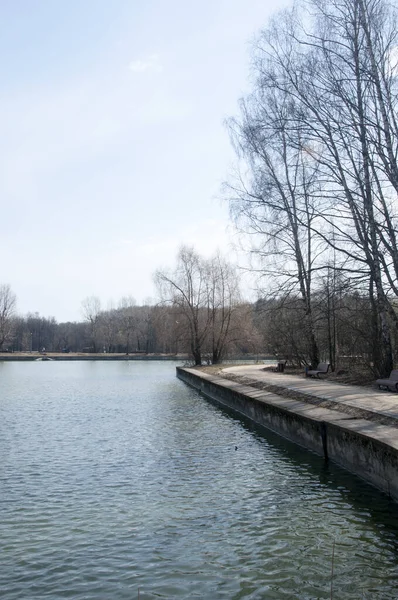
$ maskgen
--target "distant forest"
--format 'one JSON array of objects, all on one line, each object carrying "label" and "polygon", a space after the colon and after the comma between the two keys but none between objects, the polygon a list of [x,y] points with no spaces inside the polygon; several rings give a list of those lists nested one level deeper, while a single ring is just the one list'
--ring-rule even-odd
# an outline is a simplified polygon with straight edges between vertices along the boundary
[{"label": "distant forest", "polygon": [[[3,309],[0,315],[0,351],[44,352],[78,352],[111,353],[188,354],[195,363],[192,348],[192,330],[185,304],[179,305],[176,297],[169,305],[160,303],[153,306],[137,306],[133,299],[124,298],[117,308],[102,311],[98,298],[89,297],[81,304],[84,317],[80,322],[58,322],[52,317],[45,317],[36,313],[23,316],[4,310],[4,291],[7,290],[15,305],[15,297],[8,286],[0,286],[0,305]],[[222,331],[222,322],[226,315],[226,306],[216,306],[214,310],[203,304],[197,307],[198,332],[200,336],[200,360],[204,362],[219,362],[229,356],[262,355],[278,358],[286,358],[293,364],[300,366],[311,364],[311,350],[303,304],[300,296],[287,299],[260,299],[252,303],[240,301],[231,304],[228,329],[219,355],[214,355],[215,345]],[[334,357],[334,368],[351,368],[358,365],[372,369],[373,334],[369,324],[372,317],[372,307],[366,296],[345,291],[343,287],[331,290],[327,283],[314,299],[316,334],[320,349],[321,357]]]}]

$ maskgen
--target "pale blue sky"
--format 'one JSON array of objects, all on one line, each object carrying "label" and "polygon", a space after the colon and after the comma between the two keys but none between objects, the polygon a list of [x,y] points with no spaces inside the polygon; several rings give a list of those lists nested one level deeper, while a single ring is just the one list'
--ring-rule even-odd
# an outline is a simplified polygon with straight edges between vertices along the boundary
[{"label": "pale blue sky", "polygon": [[228,219],[228,206],[217,200],[222,182],[227,179],[234,156],[223,120],[237,112],[238,98],[249,90],[250,41],[272,13],[286,3],[269,0],[67,0],[0,0],[1,15],[0,22],[0,190],[2,207],[0,225],[0,283],[9,283],[17,294],[19,312],[36,311],[59,320],[79,320],[81,301],[88,295],[98,295],[104,305],[130,294],[140,303],[155,294],[151,276],[157,267],[172,267],[178,247],[183,243],[193,244],[199,252],[209,254],[218,248],[235,259],[229,245],[234,235]]}]

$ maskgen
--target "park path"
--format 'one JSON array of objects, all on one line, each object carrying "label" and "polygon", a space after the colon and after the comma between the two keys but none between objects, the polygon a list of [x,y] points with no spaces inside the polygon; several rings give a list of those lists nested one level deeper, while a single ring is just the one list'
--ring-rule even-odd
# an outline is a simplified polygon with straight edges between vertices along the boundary
[{"label": "park path", "polygon": [[365,387],[334,383],[327,380],[308,378],[304,376],[291,375],[283,373],[277,373],[264,369],[264,365],[246,365],[224,368],[220,374],[224,378],[233,380],[262,389],[271,391],[277,394],[298,399],[327,408],[344,412],[353,416],[374,421],[391,426],[398,427],[398,394]]}]

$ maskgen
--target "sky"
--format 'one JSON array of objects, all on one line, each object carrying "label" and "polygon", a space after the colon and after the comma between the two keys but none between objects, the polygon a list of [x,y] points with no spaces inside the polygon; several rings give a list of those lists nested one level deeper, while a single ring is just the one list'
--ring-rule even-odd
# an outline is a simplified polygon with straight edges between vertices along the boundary
[{"label": "sky", "polygon": [[35,312],[61,320],[82,320],[81,302],[92,294],[100,298],[103,308],[116,304],[124,296],[133,296],[138,304],[157,299],[152,275],[157,268],[173,268],[180,245],[189,244],[206,257],[219,250],[235,263],[245,259],[233,250],[236,237],[221,189],[233,168],[234,154],[224,119],[238,114],[238,99],[250,91],[250,44],[269,17],[288,2],[269,0],[38,0],[0,0],[0,283],[10,284],[17,297],[18,313]]}]

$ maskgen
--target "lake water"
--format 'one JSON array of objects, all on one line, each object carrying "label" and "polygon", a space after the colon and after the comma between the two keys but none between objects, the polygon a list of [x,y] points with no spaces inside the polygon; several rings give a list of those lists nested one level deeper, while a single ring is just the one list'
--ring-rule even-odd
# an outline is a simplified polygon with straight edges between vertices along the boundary
[{"label": "lake water", "polygon": [[331,599],[331,575],[333,546],[333,599],[398,599],[398,534],[397,505],[355,477],[335,467],[325,467],[322,459],[270,433],[260,432],[207,402],[175,377],[175,364],[168,362],[44,362],[0,364],[0,597],[4,600],[57,598],[90,599],[256,599]]}]

